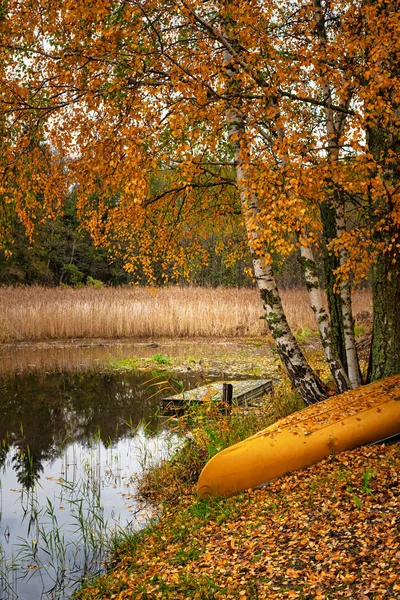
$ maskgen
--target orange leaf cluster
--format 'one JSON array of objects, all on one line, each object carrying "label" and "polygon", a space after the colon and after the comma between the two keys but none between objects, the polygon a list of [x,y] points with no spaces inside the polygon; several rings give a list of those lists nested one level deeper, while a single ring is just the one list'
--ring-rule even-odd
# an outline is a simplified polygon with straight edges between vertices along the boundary
[{"label": "orange leaf cluster", "polygon": [[[337,236],[330,249],[345,257],[337,275],[362,277],[378,253],[387,251],[397,260],[399,244],[392,241],[400,226],[398,144],[400,87],[396,78],[399,47],[399,14],[392,2],[339,1],[334,4],[307,0],[294,10],[292,2],[258,1],[233,6],[219,0],[211,2],[146,0],[140,4],[93,0],[80,6],[65,0],[56,3],[45,0],[38,5],[9,0],[0,20],[4,43],[0,49],[0,126],[2,130],[1,189],[3,205],[11,203],[31,234],[35,219],[52,214],[72,187],[78,195],[81,220],[98,244],[107,244],[124,257],[128,270],[151,272],[163,267],[167,278],[185,274],[192,255],[204,260],[197,239],[215,229],[222,233],[221,241],[247,221],[250,247],[267,261],[276,256],[283,258],[296,251],[299,237],[316,246],[321,245],[321,203],[343,206],[350,246],[356,240],[364,250],[361,262],[348,249],[345,237]],[[256,195],[260,210],[256,220],[242,208],[245,196]],[[241,161],[247,183],[240,204],[237,159]],[[240,114],[242,130],[229,135],[229,121]],[[6,231],[6,215],[0,214],[0,226]],[[241,147],[235,160],[233,145]]]}]

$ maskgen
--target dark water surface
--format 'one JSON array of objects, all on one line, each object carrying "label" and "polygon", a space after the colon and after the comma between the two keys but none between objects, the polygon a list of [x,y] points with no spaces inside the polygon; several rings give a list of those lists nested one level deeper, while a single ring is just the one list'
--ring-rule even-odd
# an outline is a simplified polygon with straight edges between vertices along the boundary
[{"label": "dark water surface", "polygon": [[[162,398],[207,382],[224,378],[223,369],[228,368],[226,376],[235,379],[252,378],[254,366],[264,357],[263,378],[271,368],[272,356],[266,347],[223,340],[206,341],[174,340],[133,342],[92,340],[88,342],[78,341],[29,344],[4,344],[0,346],[0,600],[62,600],[69,598],[81,579],[103,569],[102,561],[109,550],[109,539],[114,530],[121,532],[142,527],[148,515],[135,501],[135,477],[153,457],[166,456],[181,442],[162,413]],[[109,366],[125,359],[151,359],[157,353],[172,358],[184,368],[176,376],[146,371],[110,371]]]},{"label": "dark water surface", "polygon": [[[161,397],[166,393],[157,391],[168,386],[177,391],[182,384],[187,390],[199,382],[199,376],[195,374],[179,375],[180,383],[173,377],[146,372],[96,373],[86,371],[49,372],[29,371],[0,376],[0,546],[0,596],[2,600],[14,599],[67,598],[86,570],[99,571],[104,556],[98,551],[112,528],[139,527],[145,516],[136,516],[137,508],[130,495],[135,491],[132,475],[139,472],[150,456],[167,453],[170,445],[177,443],[157,415],[162,407]],[[169,384],[153,385],[169,379]]]}]

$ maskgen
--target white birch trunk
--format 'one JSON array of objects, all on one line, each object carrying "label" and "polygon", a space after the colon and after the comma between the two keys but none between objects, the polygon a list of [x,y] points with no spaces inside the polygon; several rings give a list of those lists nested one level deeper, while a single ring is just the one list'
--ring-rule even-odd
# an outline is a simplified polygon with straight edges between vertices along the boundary
[{"label": "white birch trunk", "polygon": [[302,245],[300,251],[311,306],[316,316],[317,322],[325,356],[336,385],[338,393],[342,393],[348,390],[351,386],[348,376],[340,361],[336,359],[333,354],[331,338],[331,329],[329,316],[324,306],[315,262],[313,252],[308,246]]},{"label": "white birch trunk", "polygon": [[[340,290],[343,318],[343,324],[348,374],[351,386],[354,390],[362,384],[356,349],[354,329],[354,321],[352,312],[351,289],[351,280],[341,281]],[[332,162],[337,162],[339,158],[338,136],[342,132],[336,130],[334,119],[334,112],[330,105],[332,101],[332,94],[330,85],[326,77],[323,77],[321,86],[327,106],[325,108],[325,122],[328,139],[328,155]],[[339,200],[335,201],[331,197],[331,203],[335,210],[336,218],[336,226],[338,238],[346,230],[344,210],[343,204]],[[326,45],[326,41],[323,23],[325,22],[320,0],[314,0],[315,15],[317,26],[317,33],[322,46]],[[339,249],[339,261],[341,266],[345,264],[348,259],[348,254],[344,247]]]},{"label": "white birch trunk", "polygon": [[[243,115],[238,109],[231,107],[227,112],[227,118],[229,138],[235,151],[236,175],[249,244],[251,251],[254,273],[266,315],[266,319],[275,342],[278,352],[286,370],[294,386],[299,392],[306,404],[312,404],[326,398],[326,389],[324,385],[309,366],[295,338],[288,325],[271,266],[265,258],[259,248],[265,245],[257,225],[260,210],[257,196],[251,189],[249,178],[248,152],[245,147],[245,123]],[[227,74],[233,85],[236,74],[235,67],[231,67],[232,55],[225,49],[224,56]]]},{"label": "white birch trunk", "polygon": [[[339,393],[347,391],[351,386],[348,376],[340,361],[334,358],[332,347],[331,329],[329,316],[324,307],[322,299],[322,295],[313,253],[310,247],[303,244],[300,247],[300,253],[311,307],[316,316],[321,340],[323,347],[325,356]],[[277,127],[277,132],[278,138],[282,144],[285,139],[285,130],[281,127]],[[282,166],[286,167],[288,163],[287,155],[282,155]]]},{"label": "white birch trunk", "polygon": [[[339,393],[346,392],[351,386],[348,376],[340,361],[335,359],[333,355],[332,346],[331,329],[329,316],[325,309],[322,299],[322,295],[313,253],[310,247],[303,244],[300,247],[300,253],[311,307],[315,314],[318,323],[318,327],[325,356]],[[278,138],[282,144],[285,139],[285,130],[281,127],[277,127]],[[282,158],[282,166],[286,167],[288,163],[287,157],[285,154]]]},{"label": "white birch trunk", "polygon": [[[360,386],[362,382],[356,348],[354,329],[354,322],[352,310],[351,283],[349,279],[340,282],[340,291],[342,308],[345,345],[348,374],[352,390]],[[339,201],[336,206],[336,225],[338,237],[345,231],[345,226],[344,209]],[[348,259],[348,252],[342,247],[339,254],[340,266],[344,265]]]}]

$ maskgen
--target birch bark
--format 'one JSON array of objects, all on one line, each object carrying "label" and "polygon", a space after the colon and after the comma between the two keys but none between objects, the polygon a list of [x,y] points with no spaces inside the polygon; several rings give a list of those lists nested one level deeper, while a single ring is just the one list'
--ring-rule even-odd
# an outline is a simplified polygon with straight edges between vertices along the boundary
[{"label": "birch bark", "polygon": [[324,306],[322,296],[315,260],[311,248],[305,245],[301,245],[300,252],[309,296],[312,309],[315,313],[325,356],[336,385],[338,393],[342,393],[348,390],[351,386],[349,379],[345,370],[339,360],[335,359],[333,354],[332,343],[330,320],[329,316]]},{"label": "birch bark", "polygon": [[[323,303],[322,294],[313,253],[311,248],[305,243],[300,245],[300,255],[310,300],[311,307],[316,316],[321,340],[323,347],[325,356],[336,385],[337,391],[340,393],[347,391],[351,386],[349,378],[340,361],[334,357],[330,323],[330,319]],[[285,138],[285,130],[281,127],[277,127],[277,135],[283,145]],[[288,165],[288,158],[286,153],[281,158],[283,168]]]},{"label": "birch bark", "polygon": [[[350,280],[348,279],[340,283],[340,291],[342,307],[344,335],[348,374],[351,386],[354,389],[361,385],[361,378],[356,349],[354,330],[354,321],[352,313],[351,286]],[[332,89],[326,76],[322,78],[321,87],[326,100],[325,115],[325,124],[328,140],[328,157],[333,163],[338,162],[339,156],[339,146],[338,142],[344,125],[344,118],[340,122],[340,128],[336,127],[332,105]],[[339,193],[329,198],[330,204],[334,207],[336,216],[336,224],[337,234],[339,238],[346,228],[344,209],[343,203],[340,198]],[[317,28],[316,28],[319,41],[321,46],[325,46],[326,42],[325,22],[321,4],[321,0],[314,0],[314,9]],[[348,260],[348,252],[342,247],[339,251],[339,261],[341,266],[344,266]]]},{"label": "birch bark", "polygon": [[[249,151],[245,137],[245,118],[239,109],[231,105],[227,111],[228,136],[235,152],[235,162],[236,176],[252,259],[254,273],[266,315],[266,319],[275,342],[278,352],[286,370],[293,384],[299,392],[306,404],[310,405],[326,398],[326,388],[308,364],[301,350],[288,325],[271,265],[266,258],[265,245],[260,232],[259,214],[260,210],[258,198],[251,186],[251,169],[249,163]],[[229,85],[234,86],[237,73],[233,63],[233,56],[226,48],[224,54],[225,71],[228,78]]]}]

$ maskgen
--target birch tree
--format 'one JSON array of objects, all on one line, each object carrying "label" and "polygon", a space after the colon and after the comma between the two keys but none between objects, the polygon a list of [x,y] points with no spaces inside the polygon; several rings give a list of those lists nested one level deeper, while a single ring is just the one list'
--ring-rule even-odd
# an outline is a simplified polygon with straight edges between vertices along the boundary
[{"label": "birch tree", "polygon": [[[2,183],[9,202],[14,202],[27,226],[33,227],[36,215],[49,213],[52,193],[60,210],[63,189],[76,188],[80,220],[97,244],[108,247],[112,255],[122,256],[126,269],[134,274],[140,268],[150,280],[156,263],[164,269],[165,281],[188,274],[190,260],[206,260],[200,238],[208,236],[212,227],[226,233],[242,228],[253,256],[254,273],[264,304],[266,317],[287,371],[307,403],[324,398],[325,388],[307,364],[286,324],[273,275],[272,262],[301,251],[312,304],[316,312],[325,351],[339,391],[349,384],[340,364],[341,357],[353,388],[360,382],[355,350],[350,287],[375,264],[374,290],[393,291],[393,307],[399,295],[388,276],[395,276],[398,263],[398,232],[397,137],[398,87],[394,57],[398,49],[398,13],[373,4],[339,1],[333,8],[321,0],[247,3],[202,2],[198,0],[92,1],[88,4],[45,1],[39,5],[9,0],[10,18],[1,25],[8,32],[4,42],[1,116],[5,121],[6,149]],[[313,253],[324,251],[323,238],[328,239],[327,251],[337,258],[337,264],[327,269],[341,295],[340,310],[327,315],[321,297]],[[389,355],[397,353],[398,328],[390,317],[384,335],[374,335],[374,356],[380,354],[384,336],[390,336]],[[344,331],[346,351],[344,358],[329,340],[331,331]],[[52,148],[52,166],[45,169],[39,159],[43,140]],[[389,358],[384,369],[372,367],[372,377],[398,370],[397,359]],[[19,190],[24,187],[32,192],[28,204]],[[375,294],[376,311],[387,310]],[[20,75],[11,75],[13,62],[21,67]],[[384,19],[388,19],[390,37],[382,31]],[[326,212],[333,218],[333,229],[328,231]],[[44,181],[47,201],[37,192]],[[377,275],[384,256],[386,275]],[[385,132],[385,144],[378,143],[378,132]],[[377,64],[386,66],[382,80]],[[379,48],[379,62],[373,57],[374,48]],[[25,160],[31,147],[33,159]],[[369,149],[364,143],[368,131]]]}]

